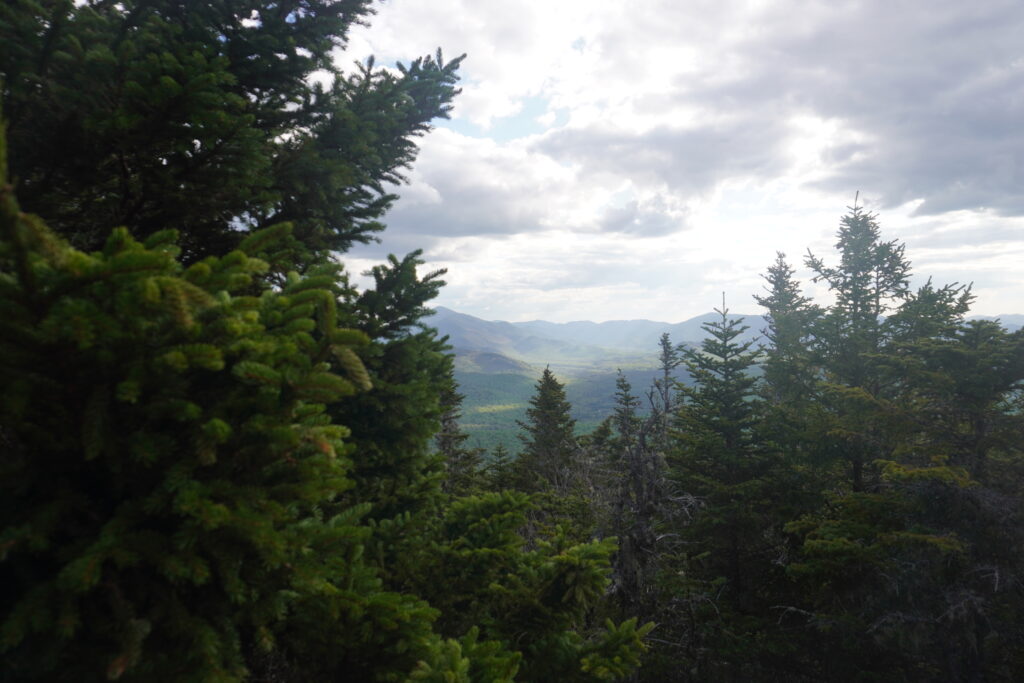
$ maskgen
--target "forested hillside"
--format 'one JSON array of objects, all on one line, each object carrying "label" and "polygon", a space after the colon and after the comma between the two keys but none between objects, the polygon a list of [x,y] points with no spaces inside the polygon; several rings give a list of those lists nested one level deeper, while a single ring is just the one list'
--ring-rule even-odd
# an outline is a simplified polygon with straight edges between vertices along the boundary
[{"label": "forested hillside", "polygon": [[[360,288],[345,264],[348,249],[381,233],[397,184],[417,159],[416,139],[451,110],[462,60],[436,53],[393,68],[336,66],[351,26],[371,19],[370,2],[311,0],[276,2],[43,2],[16,0],[0,6],[0,383],[0,681],[630,681],[1010,681],[1024,675],[1024,331],[968,317],[974,294],[963,284],[911,286],[912,265],[900,240],[882,240],[879,217],[855,203],[839,218],[833,253],[808,254],[802,263],[830,296],[814,301],[783,253],[764,270],[760,320],[718,311],[702,323],[703,340],[644,325],[505,325],[502,349],[471,348],[456,382],[456,358],[429,318],[445,272],[423,272],[422,252],[387,258]],[[486,394],[485,377],[514,377],[515,439],[487,449],[472,443],[464,391]],[[611,348],[623,373],[559,377]],[[501,413],[510,394],[502,388],[488,405]],[[593,420],[574,418],[574,401]]]}]

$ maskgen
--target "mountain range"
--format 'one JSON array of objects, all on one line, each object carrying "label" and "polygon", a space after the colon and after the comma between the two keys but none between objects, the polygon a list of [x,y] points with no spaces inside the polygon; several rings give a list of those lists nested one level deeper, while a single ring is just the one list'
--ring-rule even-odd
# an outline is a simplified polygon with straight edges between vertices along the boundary
[{"label": "mountain range", "polygon": [[[426,322],[447,337],[455,356],[455,377],[464,396],[462,425],[474,445],[490,448],[502,442],[510,451],[516,451],[517,420],[523,420],[536,381],[544,367],[550,367],[564,386],[580,431],[591,429],[613,411],[617,372],[621,370],[632,385],[635,395],[643,396],[657,372],[660,336],[667,332],[674,344],[697,345],[706,335],[701,325],[719,319],[719,313],[708,313],[677,323],[637,320],[555,323],[539,320],[524,322],[488,321],[440,306]],[[747,327],[740,340],[757,340],[766,324],[762,315],[729,315],[743,320]],[[1024,314],[999,315],[1001,322],[1011,330],[1024,326]]]},{"label": "mountain range", "polygon": [[[524,322],[488,321],[438,306],[435,315],[427,321],[448,337],[457,359],[486,372],[520,372],[524,365],[540,364],[571,373],[601,368],[643,365],[655,367],[661,334],[668,333],[674,343],[697,343],[704,338],[703,324],[720,318],[718,313],[709,313],[678,323],[666,323],[647,320],[611,321],[598,323],[587,321],[556,323],[539,320]],[[729,315],[744,318],[748,328],[740,338],[744,340],[757,338],[765,324],[764,319],[757,315]]]}]

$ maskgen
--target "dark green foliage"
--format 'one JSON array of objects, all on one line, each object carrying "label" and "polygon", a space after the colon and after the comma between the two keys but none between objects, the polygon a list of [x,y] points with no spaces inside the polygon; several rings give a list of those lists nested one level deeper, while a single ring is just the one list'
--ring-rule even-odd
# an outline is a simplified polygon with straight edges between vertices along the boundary
[{"label": "dark green foliage", "polygon": [[[738,341],[739,323],[721,319],[701,349],[682,352],[695,384],[682,390],[669,465],[676,489],[667,493],[660,530],[670,541],[661,545],[657,639],[640,677],[646,680],[965,680],[1013,680],[1021,676],[1023,632],[1016,617],[1024,607],[1020,485],[1024,475],[1020,438],[1024,350],[1021,333],[1009,334],[996,323],[962,321],[973,297],[968,286],[908,288],[909,265],[898,242],[883,242],[875,218],[855,207],[842,221],[838,237],[839,263],[833,268],[812,255],[807,264],[837,297],[832,305],[821,309],[804,296],[781,254],[766,274],[767,294],[756,298],[768,309],[767,346],[756,355]],[[763,374],[755,381],[754,359],[763,362]]]},{"label": "dark green foliage", "polygon": [[784,614],[787,623],[805,623],[816,629],[817,637],[807,648],[807,653],[828,652],[827,656],[812,655],[824,677],[835,680],[982,680],[987,675],[998,680],[1011,680],[1019,671],[1022,636],[1015,616],[1024,597],[1019,580],[1021,561],[1021,502],[980,488],[962,468],[946,466],[940,462],[918,467],[883,462],[882,484],[874,493],[855,493],[837,498],[829,510],[793,523],[788,529],[804,538],[802,549],[788,568],[809,607]]},{"label": "dark green foliage", "polygon": [[813,388],[816,380],[810,355],[812,328],[823,311],[801,294],[799,283],[792,279],[794,271],[785,260],[785,255],[779,252],[775,261],[764,276],[767,294],[754,296],[758,304],[766,309],[765,317],[769,327],[762,331],[768,344],[761,362],[764,384],[773,403],[791,405],[796,404],[803,407]]},{"label": "dark green foliage", "polygon": [[[329,254],[371,239],[393,197],[384,190],[415,157],[413,139],[449,109],[459,60],[421,59],[395,72],[365,65],[348,77],[334,66],[333,48],[343,45],[346,29],[369,13],[368,2],[236,3],[126,2],[38,3],[20,0],[0,7],[0,74],[22,200],[86,253],[72,248],[34,217],[18,211],[9,185],[2,185],[0,375],[7,390],[0,405],[0,435],[5,449],[0,564],[4,680],[365,680],[479,681],[608,680],[635,669],[646,631],[629,622],[593,631],[586,616],[604,593],[613,541],[577,544],[577,534],[532,535],[531,551],[524,550],[525,499],[499,495],[453,503],[441,490],[445,466],[432,441],[448,412],[449,445],[462,443],[453,424],[452,365],[444,342],[421,322],[442,283],[439,272],[419,275],[419,251],[371,269],[374,286],[359,293]],[[314,70],[330,83],[309,86]]]},{"label": "dark green foliage", "polygon": [[[1014,406],[1022,381],[1020,343],[994,323],[962,323],[972,297],[969,286],[949,285],[937,289],[930,281],[913,293],[906,284],[910,269],[899,244],[881,241],[875,218],[854,208],[843,220],[839,235],[840,265],[831,269],[812,256],[807,262],[836,294],[836,303],[811,320],[808,356],[790,358],[791,376],[818,378],[803,395],[791,398],[800,410],[772,409],[772,437],[790,448],[804,476],[803,485],[830,492],[822,506],[786,526],[799,545],[786,569],[796,583],[789,598],[779,594],[780,624],[804,639],[789,665],[828,680],[951,680],[1014,679],[1019,672],[1021,632],[1009,616],[1021,609],[1019,537],[1021,453],[1014,434],[1020,434],[1019,411]],[[1001,480],[991,478],[987,467],[998,463]]]},{"label": "dark green foliage", "polygon": [[904,256],[904,246],[896,241],[882,242],[880,228],[874,216],[855,205],[842,219],[837,235],[838,266],[830,267],[821,259],[809,253],[804,263],[815,272],[815,281],[825,281],[836,302],[814,321],[812,346],[819,376],[827,383],[819,397],[831,420],[818,436],[847,465],[850,484],[855,491],[865,490],[878,475],[871,462],[890,456],[871,400],[887,391],[873,363],[871,355],[882,351],[892,339],[892,322],[883,316],[912,298],[909,287],[910,265]]},{"label": "dark green foliage", "polygon": [[[267,264],[237,251],[184,268],[176,259],[172,233],[156,236],[143,245],[118,229],[103,251],[90,256],[67,247],[36,219],[19,213],[7,190],[0,250],[3,362],[0,375],[10,389],[0,406],[0,428],[11,455],[5,460],[2,544],[4,676],[19,680],[81,680],[106,676],[134,680],[476,680],[611,680],[635,668],[647,629],[628,622],[583,635],[587,614],[604,594],[613,541],[572,544],[562,533],[524,550],[525,495],[505,493],[457,501],[438,516],[437,478],[418,428],[428,433],[439,404],[416,394],[431,385],[422,361],[385,373],[371,365],[375,352],[411,360],[430,358],[431,333],[402,333],[396,324],[418,307],[416,295],[371,310],[392,341],[370,343],[365,333],[337,327],[336,292],[316,285],[339,281],[332,268],[289,278],[284,288],[245,296]],[[409,404],[390,398],[408,429],[365,442],[331,420],[331,414],[356,415],[389,388],[413,395]],[[380,270],[382,291],[397,279],[422,293],[434,282]],[[438,353],[440,374],[451,370],[446,358]],[[368,374],[353,349],[370,359]],[[397,474],[387,478],[383,461]]]},{"label": "dark green foliage", "polygon": [[609,623],[585,632],[588,613],[598,605],[606,590],[609,558],[615,547],[613,540],[574,543],[561,531],[546,539],[536,539],[529,549],[520,531],[532,506],[526,494],[505,491],[464,498],[448,507],[434,537],[438,539],[410,576],[418,593],[428,596],[432,605],[442,608],[438,628],[446,634],[463,634],[472,626],[481,637],[514,645],[524,656],[507,659],[508,664],[518,663],[517,680],[542,682],[552,680],[583,681],[617,679],[635,667],[643,648],[641,640],[652,626],[637,628],[635,622]]},{"label": "dark green foliage", "polygon": [[[159,233],[140,245],[123,228],[112,233],[103,250],[90,255],[68,248],[34,217],[19,213],[8,188],[3,197],[0,255],[4,397],[0,407],[0,424],[9,455],[4,459],[2,557],[5,671],[16,679],[75,680],[124,677],[139,680],[241,680],[274,657],[291,662],[311,645],[289,637],[298,631],[312,638],[310,605],[318,610],[316,632],[331,640],[335,659],[364,661],[374,653],[366,678],[403,675],[436,655],[439,639],[431,634],[434,611],[415,598],[383,591],[373,569],[360,559],[371,530],[362,522],[370,506],[342,502],[353,485],[347,429],[329,420],[324,407],[369,386],[354,350],[368,343],[364,334],[336,327],[333,293],[296,276],[282,290],[244,296],[266,264],[237,252],[184,267],[175,258],[174,234]],[[382,641],[375,626],[391,622],[405,624]],[[349,371],[332,372],[328,359],[346,355]],[[360,636],[346,624],[364,623]],[[323,302],[318,314],[309,299]]]},{"label": "dark green foliage", "polygon": [[[666,418],[657,410],[645,419],[636,414],[641,403],[625,376],[620,372],[617,386],[615,414],[606,422],[608,433],[598,429],[592,434],[589,446],[607,473],[603,482],[604,496],[593,495],[608,508],[605,514],[608,533],[619,538],[619,549],[613,565],[615,603],[623,615],[646,620],[656,612],[654,582],[658,558],[656,522],[667,502],[664,467],[664,454],[657,445],[665,442],[661,431]],[[656,378],[651,397],[656,394],[663,378]],[[665,335],[662,339],[663,363],[668,339]],[[616,427],[614,436],[609,432],[612,425]]]},{"label": "dark green foliage", "polygon": [[392,200],[383,183],[397,181],[415,156],[414,137],[427,131],[431,119],[448,114],[460,58],[444,64],[440,56],[418,59],[397,74],[364,65],[347,76],[335,65],[333,49],[344,46],[347,30],[372,12],[367,0],[208,3],[171,0],[79,3],[15,0],[0,7],[0,80],[3,84],[3,106],[10,123],[11,170],[23,205],[83,249],[100,247],[111,226],[124,225],[139,238],[170,227],[180,230],[186,261],[228,253],[249,230],[291,221],[303,264],[372,238]]},{"label": "dark green foliage", "polygon": [[440,429],[435,436],[435,444],[445,463],[445,479],[441,488],[447,493],[457,495],[465,495],[478,489],[484,484],[483,459],[483,449],[466,447],[466,442],[469,437],[460,427],[459,422],[462,416],[461,406],[465,396],[458,392],[453,378],[451,384],[444,389],[440,398],[442,412]]},{"label": "dark green foliage", "polygon": [[547,367],[535,387],[535,393],[526,412],[526,420],[518,423],[523,431],[520,437],[524,447],[515,465],[516,488],[526,491],[534,491],[548,486],[564,493],[571,486],[573,462],[576,455],[575,421],[570,415],[571,407],[566,399],[564,387]]},{"label": "dark green foliage", "polygon": [[674,636],[677,649],[665,654],[692,658],[692,676],[725,679],[743,677],[766,645],[763,633],[759,639],[753,634],[765,628],[764,602],[779,572],[773,564],[780,540],[771,492],[779,483],[778,454],[759,437],[755,382],[751,369],[756,359],[751,342],[736,341],[745,329],[741,319],[730,318],[724,309],[719,320],[705,325],[708,336],[699,349],[683,349],[682,356],[694,383],[680,390],[681,402],[676,415],[674,446],[668,457],[669,473],[677,491],[692,498],[690,513],[669,522],[677,537],[676,552],[663,561],[664,617],[670,622],[666,633]]}]

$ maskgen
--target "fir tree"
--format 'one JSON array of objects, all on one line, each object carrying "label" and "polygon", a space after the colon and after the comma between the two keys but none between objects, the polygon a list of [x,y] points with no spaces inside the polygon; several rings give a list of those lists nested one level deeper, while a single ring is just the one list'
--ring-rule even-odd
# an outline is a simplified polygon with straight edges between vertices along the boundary
[{"label": "fir tree", "polygon": [[871,476],[871,462],[889,456],[880,435],[884,427],[873,419],[871,397],[878,396],[886,390],[873,366],[872,355],[882,351],[892,336],[883,316],[898,307],[912,295],[909,288],[910,264],[904,256],[904,246],[896,241],[882,242],[876,216],[855,205],[842,218],[835,245],[839,255],[839,264],[831,267],[809,252],[805,263],[815,274],[814,280],[826,282],[836,301],[816,323],[814,329],[814,350],[824,374],[826,403],[831,413],[832,424],[823,426],[823,434],[839,435],[838,439],[833,438],[833,448],[847,464],[850,486],[857,491],[864,490]]},{"label": "fir tree", "polygon": [[[375,570],[361,559],[370,531],[363,520],[370,506],[341,502],[353,485],[348,430],[327,418],[326,406],[371,386],[355,350],[366,346],[365,334],[337,326],[333,292],[318,285],[328,273],[291,278],[283,289],[245,295],[266,264],[237,250],[224,259],[208,258],[186,269],[177,261],[173,233],[159,233],[141,245],[123,229],[113,231],[103,250],[89,255],[68,247],[36,218],[19,212],[7,185],[0,210],[0,255],[3,359],[0,374],[9,390],[0,404],[0,428],[11,449],[3,471],[3,641],[5,674],[19,680],[81,680],[102,677],[141,680],[243,680],[276,662],[294,674],[310,677],[357,661],[364,677],[410,674],[422,661],[440,663],[442,644],[430,627],[435,614],[418,598],[382,589]],[[388,622],[405,624],[384,642],[375,636]],[[326,358],[345,357],[346,372],[332,372]],[[269,236],[256,233],[242,247],[254,247]],[[303,660],[304,653],[325,655],[324,659]],[[324,641],[331,641],[331,651],[315,649]]]},{"label": "fir tree", "polygon": [[442,412],[440,429],[435,436],[435,444],[445,463],[445,479],[441,487],[447,494],[464,495],[477,489],[483,484],[483,449],[467,447],[465,443],[469,437],[460,427],[461,407],[464,397],[457,389],[454,378],[451,378],[451,384],[445,387],[440,398]]},{"label": "fir tree", "polygon": [[[394,70],[365,65],[346,76],[333,64],[348,27],[368,15],[368,2],[203,3],[131,2],[42,3],[20,0],[0,7],[0,72],[15,152],[13,166],[25,204],[51,221],[55,230],[92,254],[76,250],[15,207],[5,179],[0,271],[5,397],[0,409],[0,434],[14,455],[5,464],[3,550],[5,672],[20,680],[87,680],[103,676],[140,680],[469,680],[509,680],[516,672],[543,681],[548,664],[565,680],[618,676],[636,664],[642,631],[627,623],[589,640],[573,631],[602,588],[611,545],[560,546],[521,564],[519,602],[540,640],[518,652],[516,632],[453,629],[424,598],[443,606],[458,602],[443,580],[429,590],[412,575],[441,543],[499,556],[500,536],[472,537],[489,518],[486,507],[461,512],[468,524],[443,528],[442,464],[431,444],[444,412],[439,398],[451,375],[444,342],[422,323],[443,273],[419,274],[419,252],[371,269],[374,286],[357,292],[331,254],[372,239],[393,197],[384,190],[415,157],[414,138],[449,109],[460,59],[444,64],[440,54]],[[477,614],[502,614],[500,591]],[[328,86],[309,85],[313,72],[327,73]],[[561,584],[576,595],[559,608]]]},{"label": "fir tree", "polygon": [[680,387],[681,401],[676,417],[673,449],[668,456],[669,475],[678,490],[694,497],[698,501],[690,520],[678,519],[671,528],[679,537],[677,553],[663,560],[663,590],[669,591],[664,607],[672,622],[669,632],[675,632],[684,650],[675,655],[694,658],[693,666],[700,677],[738,678],[769,648],[765,632],[764,597],[781,573],[770,562],[777,550],[779,522],[773,521],[769,492],[775,485],[777,455],[760,440],[753,367],[757,356],[752,341],[737,341],[746,328],[742,319],[730,318],[725,308],[718,311],[720,319],[704,325],[707,336],[699,349],[686,348],[681,353],[693,384]]},{"label": "fir tree", "polygon": [[794,271],[785,260],[785,255],[780,252],[764,276],[766,294],[754,296],[757,303],[766,309],[764,317],[768,325],[763,334],[769,345],[765,350],[761,366],[763,370],[764,384],[773,403],[790,405],[803,402],[813,390],[816,380],[809,352],[813,325],[822,312],[809,299],[801,294],[799,283],[792,278]]},{"label": "fir tree", "polygon": [[431,120],[448,114],[460,59],[445,63],[439,53],[393,70],[375,69],[372,60],[346,75],[334,53],[345,46],[349,29],[373,13],[367,0],[209,3],[170,0],[74,3],[15,0],[0,7],[0,78],[9,126],[12,165],[22,204],[83,249],[99,248],[111,226],[124,225],[140,239],[165,228],[180,231],[187,261],[228,253],[251,230],[291,221],[297,261],[306,264],[370,239],[384,226],[378,220],[394,199],[383,184],[399,181],[416,154],[415,137],[427,131]]},{"label": "fir tree", "polygon": [[610,445],[607,467],[613,474],[607,484],[610,510],[610,533],[619,539],[619,547],[614,566],[614,591],[616,600],[623,614],[646,619],[652,615],[653,579],[657,547],[655,524],[659,513],[664,512],[665,492],[662,454],[654,447],[663,418],[657,411],[645,418],[638,415],[640,399],[633,394],[631,385],[620,370],[617,380],[616,406],[612,421],[618,433]]},{"label": "fir tree", "polygon": [[514,459],[504,444],[499,443],[492,451],[485,469],[488,491],[500,491],[511,487]]},{"label": "fir tree", "polygon": [[682,362],[678,349],[671,341],[669,333],[663,333],[659,339],[659,358],[658,375],[653,382],[653,394],[657,399],[657,405],[653,407],[660,418],[657,422],[657,429],[654,435],[653,444],[663,455],[668,450],[669,436],[672,418],[675,411],[675,388],[676,384],[675,375],[676,370]]},{"label": "fir tree", "polygon": [[519,437],[524,447],[516,463],[516,478],[523,490],[530,491],[547,485],[563,492],[569,489],[573,460],[576,453],[575,420],[570,416],[571,407],[566,398],[563,385],[557,380],[549,367],[545,369],[536,385],[535,393],[526,412],[526,421],[517,422],[523,431]]}]

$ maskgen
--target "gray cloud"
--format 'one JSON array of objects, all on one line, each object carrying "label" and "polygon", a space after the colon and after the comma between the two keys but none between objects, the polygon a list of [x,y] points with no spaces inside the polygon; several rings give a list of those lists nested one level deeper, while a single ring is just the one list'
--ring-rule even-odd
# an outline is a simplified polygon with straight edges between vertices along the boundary
[{"label": "gray cloud", "polygon": [[[586,171],[619,173],[641,183],[661,183],[684,196],[700,196],[722,179],[737,177],[771,180],[787,169],[786,144],[799,134],[787,125],[794,116],[809,115],[836,121],[866,138],[867,142],[840,142],[822,152],[825,173],[812,187],[848,195],[857,189],[876,197],[884,209],[923,198],[917,214],[932,215],[963,209],[989,209],[1001,215],[1024,215],[1024,63],[1024,8],[1017,0],[968,3],[961,0],[830,2],[774,3],[740,37],[716,54],[724,62],[678,76],[671,91],[643,98],[644,109],[681,105],[699,108],[707,114],[708,123],[635,132],[599,126],[554,131],[537,144],[537,149],[558,159],[583,164]],[[652,42],[673,40],[715,46],[712,26],[724,33],[730,22],[730,11],[711,9],[696,26],[666,19],[661,27],[637,18],[630,32],[651,31],[651,35],[631,37]],[[619,31],[602,36],[604,52],[626,72],[645,68],[624,40],[627,33]]]},{"label": "gray cloud", "polygon": [[1024,215],[1024,129],[1019,125],[1024,116],[1024,8],[1017,2],[952,2],[874,2],[842,3],[810,13],[818,22],[806,25],[779,12],[771,17],[760,38],[741,47],[748,70],[743,77],[726,85],[708,85],[689,90],[685,96],[719,109],[741,103],[747,110],[780,114],[805,112],[840,121],[869,137],[871,144],[841,146],[828,150],[823,158],[830,170],[816,185],[823,190],[846,192],[859,189],[879,198],[884,208],[923,198],[918,214],[932,215],[960,209],[990,209],[1002,215]]},{"label": "gray cloud", "polygon": [[663,200],[657,198],[648,202],[629,201],[623,206],[610,208],[599,221],[597,227],[602,232],[612,232],[641,237],[654,237],[670,234],[684,227],[684,218],[671,215],[669,208]]},{"label": "gray cloud", "polygon": [[772,120],[758,121],[752,115],[707,127],[684,129],[661,126],[642,133],[596,127],[556,130],[537,143],[537,149],[558,159],[583,164],[585,174],[608,172],[627,177],[641,185],[663,185],[670,191],[687,196],[699,195],[713,188],[716,183],[729,177],[742,176],[770,177],[786,168],[779,146],[785,142],[784,123]]}]

